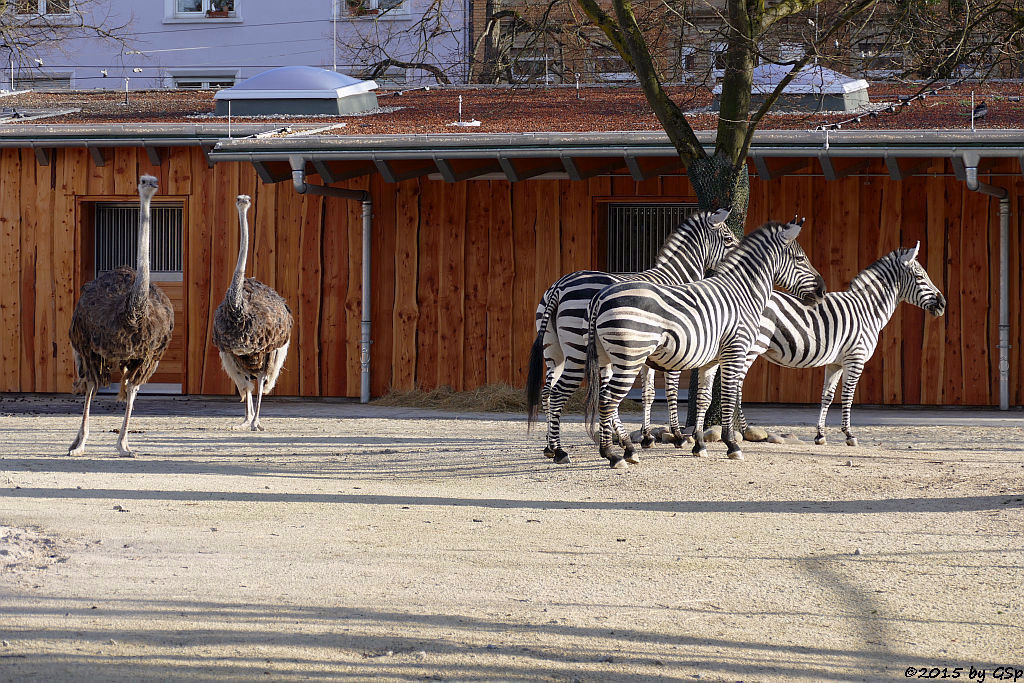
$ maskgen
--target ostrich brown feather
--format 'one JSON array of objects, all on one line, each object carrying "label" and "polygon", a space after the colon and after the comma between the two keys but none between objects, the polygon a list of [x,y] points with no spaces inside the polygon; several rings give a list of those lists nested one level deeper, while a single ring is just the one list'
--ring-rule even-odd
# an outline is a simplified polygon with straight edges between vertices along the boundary
[{"label": "ostrich brown feather", "polygon": [[119,370],[122,374],[119,399],[126,399],[126,384],[143,385],[151,377],[168,346],[173,328],[173,308],[166,294],[152,283],[140,309],[130,310],[132,289],[136,279],[136,271],[126,266],[104,273],[84,285],[73,315],[69,335],[75,354],[78,375],[74,387],[76,393],[83,393],[87,382],[99,387],[109,384],[112,370]]},{"label": "ostrich brown feather", "polygon": [[293,325],[293,318],[287,303],[276,291],[254,278],[248,278],[243,281],[241,307],[234,307],[227,296],[216,309],[213,333],[213,342],[218,349],[234,357],[239,367],[250,381],[254,381],[258,376],[267,373],[272,352],[288,343]]}]

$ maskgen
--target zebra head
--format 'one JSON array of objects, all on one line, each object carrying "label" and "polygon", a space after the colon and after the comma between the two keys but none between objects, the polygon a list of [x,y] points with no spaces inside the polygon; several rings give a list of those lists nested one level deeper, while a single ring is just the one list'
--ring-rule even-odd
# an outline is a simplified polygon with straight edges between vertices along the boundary
[{"label": "zebra head", "polygon": [[734,248],[739,244],[739,240],[728,226],[727,221],[731,212],[731,207],[725,207],[713,212],[706,214],[706,221],[710,229],[709,247],[705,266],[706,270],[714,270],[721,261],[727,250]]},{"label": "zebra head", "polygon": [[936,317],[943,315],[946,305],[946,299],[932,281],[923,267],[916,259],[920,246],[919,240],[913,249],[901,249],[893,252],[897,265],[901,300],[905,301],[926,310]]},{"label": "zebra head", "polygon": [[822,302],[826,291],[824,279],[809,262],[802,248],[796,240],[804,221],[795,221],[782,226],[781,236],[784,244],[780,264],[774,278],[774,284],[799,298],[805,305],[812,306]]}]

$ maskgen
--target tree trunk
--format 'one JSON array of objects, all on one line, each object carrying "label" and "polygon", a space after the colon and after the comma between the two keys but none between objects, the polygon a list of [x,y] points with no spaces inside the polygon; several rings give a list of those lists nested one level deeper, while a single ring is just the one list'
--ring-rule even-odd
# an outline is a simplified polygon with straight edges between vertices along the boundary
[{"label": "tree trunk", "polygon": [[[695,160],[686,170],[697,197],[700,210],[714,210],[727,206],[732,207],[728,223],[734,234],[742,239],[749,200],[749,177],[745,163],[738,169],[726,157],[715,155],[707,158]],[[715,380],[711,404],[705,416],[704,428],[721,423],[721,374]],[[691,373],[687,407],[686,427],[695,426],[696,419],[697,370]]]}]

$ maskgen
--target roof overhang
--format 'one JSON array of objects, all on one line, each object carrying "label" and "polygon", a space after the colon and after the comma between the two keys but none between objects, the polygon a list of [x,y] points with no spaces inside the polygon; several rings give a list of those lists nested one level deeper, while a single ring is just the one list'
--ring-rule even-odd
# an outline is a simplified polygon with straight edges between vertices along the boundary
[{"label": "roof overhang", "polygon": [[[450,181],[502,178],[515,182],[532,178],[563,178],[579,181],[597,175],[628,174],[638,181],[661,175],[686,173],[682,163],[664,132],[550,133],[440,135],[308,136],[299,131],[283,137],[221,140],[210,153],[211,161],[251,162],[265,182],[279,182],[290,179],[293,170],[320,175],[326,184],[378,172],[390,183],[420,176],[431,176]],[[748,155],[759,177],[769,180],[793,173],[819,172],[830,180],[872,172],[883,172],[898,180],[914,175],[946,172],[933,169],[934,160],[948,160],[952,173],[963,179],[966,168],[984,168],[999,159],[1015,159],[1024,174],[1024,130],[973,131],[943,131],[763,131],[756,133]],[[700,132],[698,138],[709,154],[713,152],[714,132]]]},{"label": "roof overhang", "polygon": [[[163,147],[200,146],[207,154],[209,162],[252,162],[264,183],[291,180],[293,169],[320,176],[328,184],[378,172],[389,183],[426,175],[447,181],[502,178],[515,182],[535,178],[585,179],[600,175],[627,174],[638,180],[685,173],[684,166],[664,131],[622,132],[493,134],[483,133],[357,136],[325,135],[322,125],[299,124],[285,129],[277,122],[228,126],[223,123],[74,125],[20,124],[0,127],[0,147],[33,148],[40,163],[48,163],[51,149],[67,147],[89,148],[96,163],[103,164],[105,148],[132,146],[154,151],[154,158]],[[895,130],[829,131],[779,130],[756,132],[748,156],[758,176],[768,180],[794,173],[821,173],[828,179],[882,172],[898,180],[914,175],[952,172],[962,179],[965,167],[985,169],[1001,159],[1015,159],[1024,174],[1024,130]],[[696,135],[709,153],[713,152],[714,131],[701,131]]]}]

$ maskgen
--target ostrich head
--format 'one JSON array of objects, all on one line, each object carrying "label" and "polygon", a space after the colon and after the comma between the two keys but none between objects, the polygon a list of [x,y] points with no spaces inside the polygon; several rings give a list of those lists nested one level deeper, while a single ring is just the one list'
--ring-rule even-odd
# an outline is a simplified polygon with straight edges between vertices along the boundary
[{"label": "ostrich head", "polygon": [[236,198],[236,206],[240,212],[247,212],[251,205],[251,200],[250,196],[246,195],[238,195]]},{"label": "ostrich head", "polygon": [[139,180],[138,189],[141,198],[148,200],[152,198],[158,190],[158,180],[156,177],[148,175],[142,175]]}]

